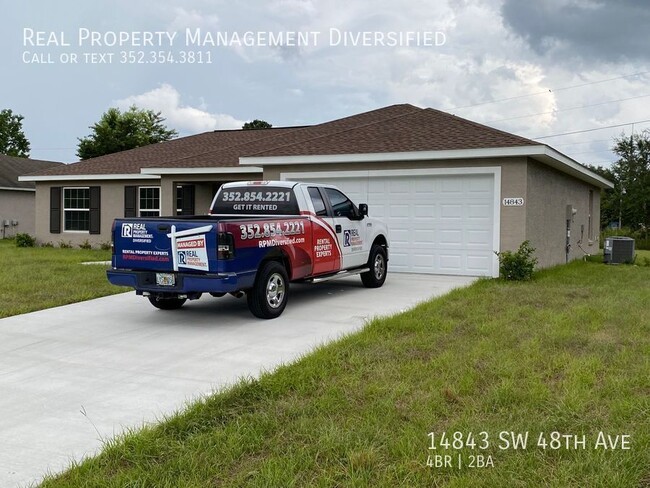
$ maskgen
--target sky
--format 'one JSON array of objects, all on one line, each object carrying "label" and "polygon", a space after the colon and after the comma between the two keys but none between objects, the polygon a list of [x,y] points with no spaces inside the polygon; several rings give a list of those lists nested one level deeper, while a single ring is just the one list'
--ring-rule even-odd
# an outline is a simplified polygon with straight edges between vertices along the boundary
[{"label": "sky", "polygon": [[237,129],[246,121],[263,119],[278,127],[319,123],[398,103],[435,108],[551,145],[580,163],[607,166],[617,159],[611,150],[614,138],[650,129],[650,4],[645,0],[539,0],[533,3],[519,0],[387,0],[361,1],[337,0],[179,0],[1,1],[4,22],[0,34],[0,106],[24,116],[23,128],[31,144],[31,158],[75,162],[78,138],[90,135],[90,128],[109,107],[127,108],[132,105],[161,112],[168,126],[183,136],[218,129]]}]

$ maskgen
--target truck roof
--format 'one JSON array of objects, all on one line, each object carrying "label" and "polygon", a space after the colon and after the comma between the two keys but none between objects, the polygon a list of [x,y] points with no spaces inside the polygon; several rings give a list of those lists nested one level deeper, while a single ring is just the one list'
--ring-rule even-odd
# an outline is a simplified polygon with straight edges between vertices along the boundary
[{"label": "truck roof", "polygon": [[292,188],[299,183],[291,181],[270,181],[267,180],[263,181],[249,181],[229,182],[221,186],[226,189],[234,187],[251,186],[269,186],[283,188]]}]

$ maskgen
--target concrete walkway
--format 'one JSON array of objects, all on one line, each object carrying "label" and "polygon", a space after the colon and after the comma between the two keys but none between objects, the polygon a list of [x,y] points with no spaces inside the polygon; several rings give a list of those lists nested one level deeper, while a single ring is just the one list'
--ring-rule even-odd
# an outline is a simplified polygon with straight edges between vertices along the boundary
[{"label": "concrete walkway", "polygon": [[290,300],[283,315],[271,321],[255,319],[248,310],[245,299],[204,297],[176,311],[161,311],[152,307],[146,299],[128,293],[18,316],[0,319],[0,488],[22,486],[41,480],[46,472],[60,472],[73,461],[100,451],[103,439],[110,438],[124,429],[151,422],[184,406],[186,402],[232,383],[242,376],[257,376],[261,370],[271,370],[308,352],[318,345],[357,330],[371,317],[399,312],[430,298],[471,283],[476,278],[464,277],[389,274],[386,284],[380,289],[363,289],[358,277],[316,285],[293,285]]}]

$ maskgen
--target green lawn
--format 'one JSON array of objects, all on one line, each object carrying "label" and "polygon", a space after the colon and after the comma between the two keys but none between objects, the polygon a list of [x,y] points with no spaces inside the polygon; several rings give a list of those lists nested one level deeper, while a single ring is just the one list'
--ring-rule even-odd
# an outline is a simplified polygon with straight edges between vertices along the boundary
[{"label": "green lawn", "polygon": [[[618,266],[579,262],[539,273],[532,282],[511,283],[487,279],[396,316],[371,322],[363,331],[322,348],[298,362],[215,395],[160,423],[109,443],[100,455],[88,460],[60,476],[44,481],[44,487],[154,487],[329,486],[500,487],[504,486],[609,487],[637,487],[650,485],[650,267]],[[530,433],[526,449],[504,448],[499,432]],[[456,447],[472,433],[476,446],[445,449],[442,434],[453,437],[458,431]],[[428,456],[451,454],[452,467],[427,467]],[[607,439],[616,440],[618,449],[595,449],[600,431]],[[480,455],[495,467],[474,468],[467,466]],[[628,436],[629,449],[619,449],[623,434]],[[489,446],[481,451],[483,432],[487,432]],[[541,432],[548,447],[537,446]],[[433,431],[437,449],[429,449]],[[282,323],[271,321],[268,327],[279,327]]]},{"label": "green lawn", "polygon": [[50,248],[17,248],[13,240],[0,240],[0,318],[81,301],[126,291],[126,289],[111,285],[106,278],[106,266],[96,265],[83,266],[79,263],[91,261],[110,261],[110,251]]}]

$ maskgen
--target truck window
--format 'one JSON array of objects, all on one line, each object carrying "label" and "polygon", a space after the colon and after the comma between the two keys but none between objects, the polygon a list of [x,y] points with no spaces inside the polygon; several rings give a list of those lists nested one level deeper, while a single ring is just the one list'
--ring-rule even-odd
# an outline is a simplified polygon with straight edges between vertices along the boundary
[{"label": "truck window", "polygon": [[355,216],[354,204],[343,194],[339,191],[331,188],[325,188],[325,191],[330,201],[333,213],[335,217],[344,217],[351,218]]},{"label": "truck window", "polygon": [[309,187],[308,190],[313,206],[317,216],[327,216],[327,210],[325,204],[321,195],[317,187]]},{"label": "truck window", "polygon": [[215,198],[211,211],[212,215],[226,214],[249,215],[300,215],[300,211],[292,188],[283,187],[249,186],[239,186],[230,188],[222,188]]}]

